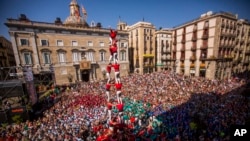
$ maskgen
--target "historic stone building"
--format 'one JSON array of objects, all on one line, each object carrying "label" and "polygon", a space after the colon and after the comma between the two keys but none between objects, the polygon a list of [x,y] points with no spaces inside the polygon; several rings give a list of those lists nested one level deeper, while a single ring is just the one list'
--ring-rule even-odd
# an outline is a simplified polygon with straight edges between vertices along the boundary
[{"label": "historic stone building", "polygon": [[[27,66],[31,67],[35,78],[40,78],[46,75],[49,79],[53,79],[59,85],[77,81],[87,81],[105,79],[105,74],[106,66],[110,57],[109,48],[110,43],[109,38],[110,29],[102,28],[101,23],[93,24],[89,25],[86,21],[87,13],[85,9],[77,4],[76,0],[72,0],[70,3],[70,14],[63,23],[58,17],[54,23],[50,23],[30,20],[23,14],[17,19],[7,19],[6,25],[9,29],[11,40],[13,47],[15,58],[17,66]],[[127,75],[129,70],[128,53],[128,35],[126,31],[118,30],[118,55],[121,66],[120,67],[121,76]],[[83,16],[79,13],[81,8]],[[17,70],[21,72],[21,69]]]},{"label": "historic stone building", "polygon": [[210,12],[201,15],[201,17],[181,25],[173,28],[172,49],[172,56],[171,56],[174,61],[172,64],[173,68],[176,68],[176,72],[186,75],[206,77],[210,79],[217,78],[221,79],[230,77],[234,73],[238,73],[243,72],[249,69],[249,64],[250,60],[249,56],[250,44],[250,29],[249,22],[244,20],[240,20],[237,16],[229,13],[223,12],[216,13]]}]

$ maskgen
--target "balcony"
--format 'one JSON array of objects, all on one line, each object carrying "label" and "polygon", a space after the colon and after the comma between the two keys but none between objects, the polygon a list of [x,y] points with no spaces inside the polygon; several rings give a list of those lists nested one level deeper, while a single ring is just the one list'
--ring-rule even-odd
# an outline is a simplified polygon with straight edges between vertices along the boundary
[{"label": "balcony", "polygon": [[192,46],[191,49],[191,51],[196,51],[197,47],[196,49],[196,46]]},{"label": "balcony", "polygon": [[193,32],[196,32],[197,31],[197,27],[194,27],[193,30]]},{"label": "balcony", "polygon": [[173,41],[173,45],[176,45],[178,43],[175,41]]},{"label": "balcony", "polygon": [[163,61],[170,61],[171,60],[170,56],[162,56],[161,59]]},{"label": "balcony", "polygon": [[246,50],[245,53],[245,55],[250,55],[250,50]]},{"label": "balcony", "polygon": [[182,44],[185,44],[186,41],[184,37],[181,41]]},{"label": "balcony", "polygon": [[237,61],[238,59],[238,62],[241,62],[243,58],[242,57],[238,57]]},{"label": "balcony", "polygon": [[162,53],[166,54],[170,54],[170,52],[171,54],[170,49],[163,48],[163,49]]},{"label": "balcony", "polygon": [[191,40],[194,42],[197,41],[197,37],[193,36]]},{"label": "balcony", "polygon": [[225,48],[225,44],[224,43],[220,43],[219,48],[221,49]]},{"label": "balcony", "polygon": [[183,53],[185,51],[185,47],[182,47],[181,50]]},{"label": "balcony", "polygon": [[239,43],[239,39],[237,38],[235,42],[235,44],[238,44]]},{"label": "balcony", "polygon": [[243,65],[249,65],[250,60],[245,60],[243,63]]},{"label": "balcony", "polygon": [[208,34],[203,34],[202,37],[203,41],[204,40],[208,39]]},{"label": "balcony", "polygon": [[196,60],[196,56],[191,56],[190,59],[190,61],[195,61]]},{"label": "balcony", "polygon": [[240,43],[242,46],[244,44],[244,40],[241,40]]},{"label": "balcony", "polygon": [[203,45],[199,47],[201,48],[199,49],[204,50],[208,48],[208,46],[207,45]]},{"label": "balcony", "polygon": [[223,21],[221,24],[221,27],[225,27],[225,23]]},{"label": "balcony", "polygon": [[203,28],[204,29],[208,29],[209,27],[210,26],[205,24]]},{"label": "balcony", "polygon": [[207,57],[205,56],[201,56],[199,60],[202,61],[206,61],[207,59]]},{"label": "balcony", "polygon": [[229,28],[232,29],[233,29],[234,24],[233,26],[233,24],[229,24]]}]

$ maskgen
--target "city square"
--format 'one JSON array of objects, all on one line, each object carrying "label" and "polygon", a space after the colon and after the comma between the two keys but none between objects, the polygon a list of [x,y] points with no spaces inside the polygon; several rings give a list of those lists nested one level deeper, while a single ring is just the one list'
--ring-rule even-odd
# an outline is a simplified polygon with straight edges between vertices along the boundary
[{"label": "city square", "polygon": [[75,0],[68,0],[68,8],[69,14],[63,22],[59,16],[52,22],[36,21],[31,19],[25,14],[21,14],[16,18],[5,18],[4,25],[8,28],[9,40],[1,35],[0,94],[1,105],[0,114],[0,140],[65,141],[156,141],[175,140],[179,141],[214,140],[232,140],[232,127],[239,125],[249,126],[250,122],[249,98],[250,88],[250,22],[246,19],[240,18],[238,14],[222,11],[218,12],[208,11],[202,14],[198,18],[170,28],[157,28],[153,23],[145,21],[144,17],[136,23],[129,25],[119,17],[116,27],[103,27],[103,22],[87,22],[88,13],[85,6],[81,5]]}]

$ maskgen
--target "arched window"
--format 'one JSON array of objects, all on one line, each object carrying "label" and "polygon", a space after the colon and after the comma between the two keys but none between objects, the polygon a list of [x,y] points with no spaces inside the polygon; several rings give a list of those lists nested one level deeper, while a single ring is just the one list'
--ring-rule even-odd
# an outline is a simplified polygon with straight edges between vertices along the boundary
[{"label": "arched window", "polygon": [[94,62],[95,60],[94,56],[94,52],[92,51],[87,51],[86,53],[86,57],[88,61]]},{"label": "arched window", "polygon": [[32,65],[32,53],[30,52],[23,52],[23,57],[25,66],[26,65]]},{"label": "arched window", "polygon": [[78,51],[73,51],[72,53],[72,57],[73,63],[78,63],[81,59],[81,53]]},{"label": "arched window", "polygon": [[50,52],[46,51],[47,52],[42,52],[43,59],[43,63],[46,64],[51,64],[51,61]]},{"label": "arched window", "polygon": [[66,64],[66,52],[59,51],[58,54],[59,63],[62,64]]}]

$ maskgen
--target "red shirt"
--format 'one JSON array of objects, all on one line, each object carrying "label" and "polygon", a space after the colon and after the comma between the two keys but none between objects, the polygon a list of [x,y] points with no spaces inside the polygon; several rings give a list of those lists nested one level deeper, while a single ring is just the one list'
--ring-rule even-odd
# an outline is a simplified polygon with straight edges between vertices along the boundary
[{"label": "red shirt", "polygon": [[110,36],[112,39],[116,38],[117,32],[116,30],[112,30],[111,28],[110,32]]},{"label": "red shirt", "polygon": [[117,53],[117,47],[116,46],[112,46],[109,48],[112,55],[115,53]]},{"label": "red shirt", "polygon": [[135,121],[135,117],[131,117],[130,120],[131,123],[134,123]]},{"label": "red shirt", "polygon": [[111,87],[111,84],[107,83],[106,86],[106,90],[108,90],[109,91]]},{"label": "red shirt", "polygon": [[119,69],[120,65],[118,64],[113,64],[113,65],[115,72],[119,72]]},{"label": "red shirt", "polygon": [[112,65],[107,65],[107,68],[106,69],[109,74],[111,71]]},{"label": "red shirt", "polygon": [[124,105],[122,103],[118,103],[116,106],[119,112],[122,112],[123,110]]},{"label": "red shirt", "polygon": [[113,103],[108,103],[107,106],[108,110],[111,110],[113,105],[111,104]]},{"label": "red shirt", "polygon": [[115,86],[117,90],[121,90],[122,86],[122,83],[116,83]]}]

